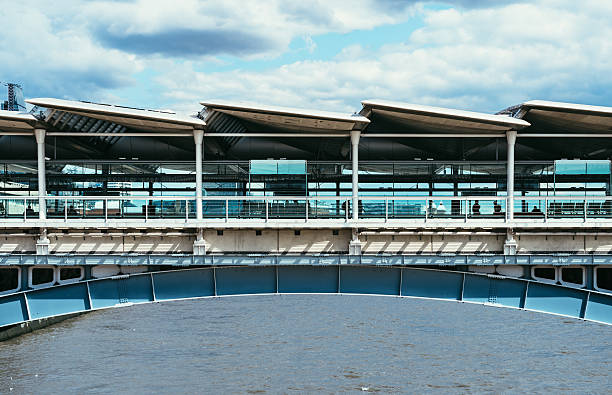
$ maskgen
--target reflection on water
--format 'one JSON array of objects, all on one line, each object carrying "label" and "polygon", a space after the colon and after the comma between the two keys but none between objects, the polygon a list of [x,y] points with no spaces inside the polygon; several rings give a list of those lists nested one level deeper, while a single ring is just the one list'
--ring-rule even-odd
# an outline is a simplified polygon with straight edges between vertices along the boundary
[{"label": "reflection on water", "polygon": [[475,305],[389,297],[321,295],[285,295],[222,298],[135,306],[92,313],[0,344],[0,393],[63,393],[67,392],[142,393],[323,393],[474,392],[605,392],[609,390],[612,354],[612,327],[543,314]]}]

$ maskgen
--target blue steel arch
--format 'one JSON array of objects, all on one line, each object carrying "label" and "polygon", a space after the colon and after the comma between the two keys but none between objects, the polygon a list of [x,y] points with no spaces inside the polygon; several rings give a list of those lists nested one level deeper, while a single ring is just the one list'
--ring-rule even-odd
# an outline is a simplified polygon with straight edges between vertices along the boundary
[{"label": "blue steel arch", "polygon": [[612,325],[612,294],[551,284],[546,284],[530,280],[475,273],[411,267],[352,265],[268,265],[264,266],[222,266],[184,269],[117,276],[19,292],[0,297],[0,328],[40,319],[132,304],[236,295],[313,293],[320,294],[363,294],[446,300],[528,310],[570,317]]}]

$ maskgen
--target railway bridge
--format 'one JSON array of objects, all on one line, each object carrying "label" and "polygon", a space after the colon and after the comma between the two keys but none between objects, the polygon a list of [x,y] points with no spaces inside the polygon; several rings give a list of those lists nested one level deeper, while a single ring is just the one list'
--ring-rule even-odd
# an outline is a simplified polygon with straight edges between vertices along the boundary
[{"label": "railway bridge", "polygon": [[612,226],[611,166],[612,108],[534,100],[491,114],[377,100],[363,100],[360,113],[348,114],[218,101],[202,101],[202,111],[191,117],[169,112],[48,98],[28,99],[33,108],[29,113],[0,110],[0,328],[22,326],[37,320],[138,303],[232,295],[306,293],[369,294],[449,300],[537,311],[612,324]]}]

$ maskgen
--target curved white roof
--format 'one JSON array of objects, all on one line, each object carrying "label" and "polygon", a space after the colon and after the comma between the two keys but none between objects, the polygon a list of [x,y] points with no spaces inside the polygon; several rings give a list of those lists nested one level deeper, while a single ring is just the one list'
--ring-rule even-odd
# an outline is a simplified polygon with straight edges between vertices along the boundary
[{"label": "curved white roof", "polygon": [[532,100],[526,102],[521,105],[521,107],[529,108],[533,108],[555,110],[568,111],[575,112],[594,113],[598,113],[602,115],[608,115],[612,116],[612,107],[599,106],[579,104],[572,103],[558,102],[539,100]]},{"label": "curved white roof", "polygon": [[341,121],[370,123],[369,119],[358,114],[348,114],[337,112],[294,108],[288,107],[253,104],[241,102],[234,102],[222,100],[210,100],[200,102],[200,104],[211,110],[233,110],[239,112],[243,112],[282,115],[323,119]]},{"label": "curved white roof", "polygon": [[204,121],[196,117],[182,116],[170,111],[162,111],[132,108],[113,105],[48,98],[37,98],[25,100],[27,103],[50,109],[58,110],[112,122],[134,129],[150,131],[161,130],[189,130],[195,128],[202,128],[206,125]]},{"label": "curved white roof", "polygon": [[[478,129],[487,129],[489,125],[500,127],[507,129],[521,129],[531,125],[527,121],[507,116],[445,108],[383,100],[362,100],[363,109],[362,111],[386,114],[392,117],[399,118],[409,122],[411,120],[424,124],[437,125],[444,126],[448,128],[457,128],[459,133],[461,128]],[[451,121],[441,121],[441,119],[455,120],[455,122]]]},{"label": "curved white roof", "polygon": [[318,133],[340,132],[346,134],[354,129],[361,129],[371,121],[367,118],[357,114],[349,114],[334,112],[291,108],[278,106],[272,106],[234,102],[230,102],[222,100],[210,100],[200,102],[208,110],[207,121],[213,117],[215,113],[223,113],[266,127],[266,126],[289,131],[293,133],[302,133],[309,130]]},{"label": "curved white roof", "polygon": [[26,113],[11,111],[0,110],[0,134],[12,132],[33,132],[34,126],[36,124],[37,120],[32,114]]}]

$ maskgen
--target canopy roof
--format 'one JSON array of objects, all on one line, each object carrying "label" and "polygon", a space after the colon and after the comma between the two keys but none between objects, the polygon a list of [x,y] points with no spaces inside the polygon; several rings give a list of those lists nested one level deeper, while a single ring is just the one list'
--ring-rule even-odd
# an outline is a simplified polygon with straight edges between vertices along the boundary
[{"label": "canopy roof", "polygon": [[227,114],[247,122],[244,126],[246,132],[258,132],[259,126],[264,126],[268,132],[272,129],[277,132],[288,131],[331,132],[348,132],[354,129],[361,129],[371,121],[362,115],[313,110],[301,109],[224,101],[218,100],[201,101],[206,110],[206,120],[213,118],[216,113]]},{"label": "canopy roof", "polygon": [[569,103],[555,102],[538,100],[534,100],[523,103],[519,107],[516,117],[526,120],[533,125],[526,131],[530,133],[612,133],[612,107],[607,107]]},{"label": "canopy roof", "polygon": [[363,107],[361,114],[371,119],[372,123],[368,128],[368,132],[383,133],[401,132],[407,134],[413,133],[440,134],[449,133],[463,135],[494,134],[502,134],[509,130],[518,130],[531,125],[524,120],[502,115],[497,115],[452,109],[405,103],[379,100],[366,100],[362,102]]},{"label": "canopy roof", "polygon": [[38,120],[34,116],[28,113],[23,113],[19,112],[11,111],[0,110],[0,134],[19,132],[33,132],[34,126]]},{"label": "canopy roof", "polygon": [[[104,104],[48,98],[27,99],[28,103],[49,109],[61,111],[94,119],[105,121],[128,128],[135,131],[152,132],[179,132],[192,131],[194,128],[203,129],[205,125],[204,121],[196,117],[181,116],[171,111],[165,111],[134,108]],[[52,111],[47,114],[47,119],[53,115]]]}]

